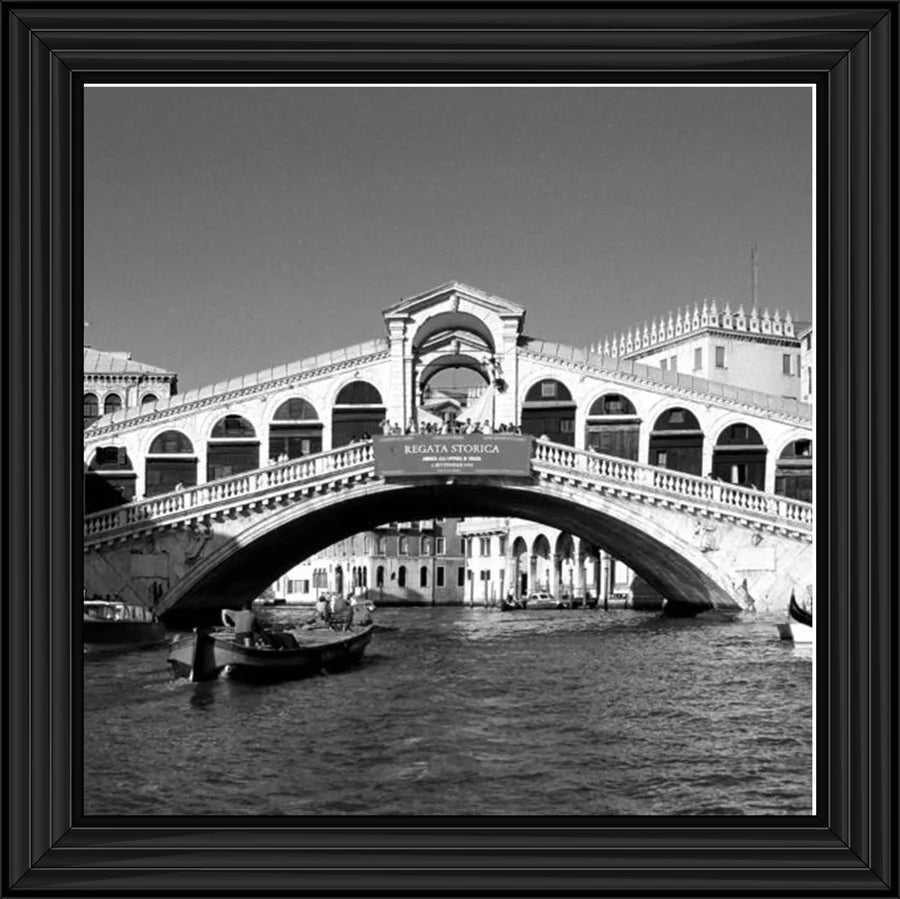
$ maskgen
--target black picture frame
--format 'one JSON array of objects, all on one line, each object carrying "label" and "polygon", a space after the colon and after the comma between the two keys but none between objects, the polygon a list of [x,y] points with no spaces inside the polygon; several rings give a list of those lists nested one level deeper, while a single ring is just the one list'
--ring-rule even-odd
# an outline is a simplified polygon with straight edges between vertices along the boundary
[{"label": "black picture frame", "polygon": [[[4,895],[566,895],[897,895],[897,517],[896,436],[897,390],[897,3],[826,2],[598,5],[581,3],[279,4],[13,2],[2,5],[4,72],[3,388],[5,393],[3,646],[4,650]],[[818,103],[817,409],[818,631],[816,816],[800,818],[666,818],[414,819],[84,818],[80,812],[81,662],[71,616],[80,597],[81,439],[78,349],[82,309],[81,167],[82,85],[89,82],[436,81],[461,81],[648,81],[815,83]]]}]

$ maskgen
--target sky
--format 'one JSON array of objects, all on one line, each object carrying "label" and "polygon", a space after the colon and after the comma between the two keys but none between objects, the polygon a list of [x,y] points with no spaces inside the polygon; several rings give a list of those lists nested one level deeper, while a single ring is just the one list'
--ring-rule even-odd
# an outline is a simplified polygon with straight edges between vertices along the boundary
[{"label": "sky", "polygon": [[461,281],[526,307],[526,334],[581,347],[707,297],[736,306],[751,297],[751,244],[758,243],[758,305],[812,319],[812,91],[810,87],[746,86],[295,86],[284,87],[88,87],[85,92],[84,342],[100,350],[130,350],[134,359],[177,372],[182,391],[386,335],[380,313],[390,305],[449,281]]}]

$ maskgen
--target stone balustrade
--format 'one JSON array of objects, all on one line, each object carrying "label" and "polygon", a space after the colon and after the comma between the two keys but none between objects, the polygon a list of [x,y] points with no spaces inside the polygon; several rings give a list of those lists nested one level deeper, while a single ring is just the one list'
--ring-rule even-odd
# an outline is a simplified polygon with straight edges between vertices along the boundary
[{"label": "stone balustrade", "polygon": [[[327,483],[350,474],[374,475],[373,443],[367,442],[297,459],[86,516],[84,520],[84,538],[87,543],[155,525],[170,524],[204,515],[221,513],[249,501],[267,501],[289,492]],[[588,487],[599,485],[627,487],[647,495],[686,499],[696,504],[725,511],[731,517],[755,525],[763,518],[811,535],[814,509],[811,504],[706,478],[542,441],[533,441],[533,464],[538,472],[580,477]]]}]

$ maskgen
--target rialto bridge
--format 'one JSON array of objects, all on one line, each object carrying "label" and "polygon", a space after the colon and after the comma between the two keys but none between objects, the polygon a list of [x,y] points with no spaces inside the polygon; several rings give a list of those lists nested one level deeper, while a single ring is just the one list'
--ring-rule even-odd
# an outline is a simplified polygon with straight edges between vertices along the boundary
[{"label": "rialto bridge", "polygon": [[[791,589],[809,584],[812,568],[812,507],[790,488],[812,441],[810,409],[795,401],[525,337],[522,307],[453,282],[385,310],[387,337],[104,416],[85,430],[85,587],[88,593],[115,594],[151,605],[160,613],[219,608],[250,600],[296,562],[340,539],[389,520],[500,514],[542,521],[608,550],[671,600],[706,607],[782,608]],[[534,437],[528,478],[491,475],[394,481],[377,475],[369,436],[381,433],[386,420],[402,430],[434,428],[449,413],[516,428]],[[437,375],[448,368],[472,370],[485,384],[468,405],[431,388]]]}]

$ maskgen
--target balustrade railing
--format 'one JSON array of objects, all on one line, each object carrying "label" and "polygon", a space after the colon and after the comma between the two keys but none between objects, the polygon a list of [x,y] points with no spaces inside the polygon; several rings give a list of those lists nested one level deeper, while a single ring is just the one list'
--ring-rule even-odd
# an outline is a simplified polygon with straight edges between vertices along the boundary
[{"label": "balustrade railing", "polygon": [[705,502],[722,505],[746,512],[770,516],[811,527],[813,522],[813,507],[809,503],[719,481],[610,456],[587,452],[542,441],[535,441],[533,457],[535,462],[542,463],[567,471],[581,471],[598,478],[637,486]]},{"label": "balustrade railing", "polygon": [[[153,521],[168,520],[223,505],[238,499],[265,495],[320,480],[330,474],[367,469],[374,464],[373,443],[365,442],[297,459],[86,516],[84,522],[84,537],[92,537]],[[533,462],[567,474],[582,473],[590,478],[722,506],[743,512],[773,517],[808,527],[813,523],[813,510],[811,504],[689,474],[537,440],[533,442]]]},{"label": "balustrade railing", "polygon": [[315,481],[327,475],[367,467],[373,463],[372,443],[363,443],[296,459],[215,481],[86,516],[84,522],[84,536],[90,537],[149,521],[168,519],[197,510],[226,504],[231,500],[270,493],[279,488],[301,486],[304,482]]}]

